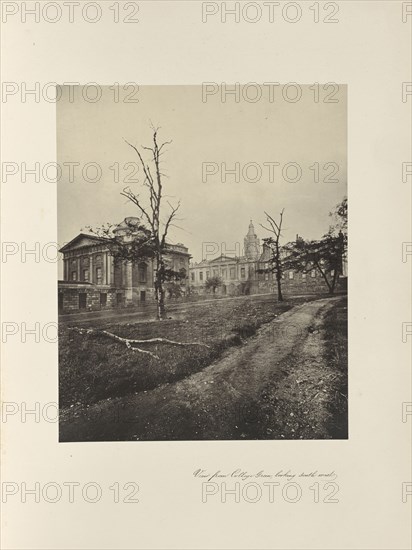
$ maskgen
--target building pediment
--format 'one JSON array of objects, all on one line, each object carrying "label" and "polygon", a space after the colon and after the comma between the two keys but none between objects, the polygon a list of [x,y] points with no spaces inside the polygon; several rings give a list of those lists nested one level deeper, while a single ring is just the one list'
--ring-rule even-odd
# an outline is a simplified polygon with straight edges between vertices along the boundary
[{"label": "building pediment", "polygon": [[222,255],[209,261],[210,264],[214,263],[231,262],[237,262],[239,258],[235,257],[225,256],[227,255]]},{"label": "building pediment", "polygon": [[104,244],[106,239],[92,235],[89,235],[81,233],[71,241],[65,245],[60,249],[60,252],[67,252],[81,248],[91,246],[98,244]]}]

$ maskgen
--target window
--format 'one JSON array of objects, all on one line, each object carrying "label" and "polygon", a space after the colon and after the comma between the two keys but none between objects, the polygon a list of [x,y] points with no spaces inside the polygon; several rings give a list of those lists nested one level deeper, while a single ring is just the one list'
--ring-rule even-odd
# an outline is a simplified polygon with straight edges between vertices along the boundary
[{"label": "window", "polygon": [[76,267],[77,263],[76,259],[74,259],[71,261],[71,265],[74,267]]},{"label": "window", "polygon": [[222,269],[222,278],[225,279],[227,278],[227,269]]},{"label": "window", "polygon": [[87,303],[87,294],[85,293],[79,293],[78,298],[79,296],[79,309],[86,309]]},{"label": "window", "polygon": [[306,273],[302,273],[302,279],[306,279]]},{"label": "window", "polygon": [[266,281],[269,280],[269,273],[265,273],[265,277],[264,277]]},{"label": "window", "polygon": [[191,281],[195,281],[195,274],[193,271],[191,274]]},{"label": "window", "polygon": [[71,274],[71,279],[72,281],[76,281],[77,279],[77,272],[75,271],[74,270]]},{"label": "window", "polygon": [[141,263],[140,265],[139,263],[138,274],[139,282],[143,283],[147,282],[147,266],[145,263]]},{"label": "window", "polygon": [[241,268],[241,278],[245,278],[245,268]]},{"label": "window", "polygon": [[115,263],[114,266],[114,282],[116,287],[121,287],[122,285],[122,270],[120,265]]},{"label": "window", "polygon": [[289,271],[289,279],[293,279],[294,277],[294,273],[293,271]]},{"label": "window", "polygon": [[314,278],[316,277],[316,270],[313,269],[311,272],[311,277]]},{"label": "window", "polygon": [[203,272],[199,272],[199,280],[202,281],[203,281]]},{"label": "window", "polygon": [[83,280],[86,282],[90,281],[89,280],[89,271],[88,269],[84,269],[83,272]]},{"label": "window", "polygon": [[96,270],[96,283],[98,284],[102,284],[102,269],[99,267],[97,267]]},{"label": "window", "polygon": [[107,304],[107,293],[100,293],[100,305],[101,307],[105,307]]},{"label": "window", "polygon": [[331,270],[330,274],[332,278],[335,274],[335,270]]},{"label": "window", "polygon": [[230,279],[235,279],[235,268],[233,267],[234,268],[230,268]]},{"label": "window", "polygon": [[213,276],[218,276],[219,274],[219,270],[217,269],[213,269]]},{"label": "window", "polygon": [[210,272],[208,271],[206,271],[206,279],[209,279],[210,275]]}]

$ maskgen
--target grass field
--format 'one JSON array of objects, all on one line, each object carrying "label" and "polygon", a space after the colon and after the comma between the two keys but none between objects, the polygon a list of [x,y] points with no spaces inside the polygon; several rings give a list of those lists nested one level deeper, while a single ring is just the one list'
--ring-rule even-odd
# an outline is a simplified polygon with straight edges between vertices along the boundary
[{"label": "grass field", "polygon": [[333,383],[329,408],[330,413],[328,430],[332,437],[337,438],[348,438],[348,322],[347,299],[342,299],[327,315],[325,321],[325,332],[324,336],[325,348],[325,360],[330,369],[334,374]]},{"label": "grass field", "polygon": [[278,304],[273,296],[250,296],[240,300],[219,300],[194,306],[178,318],[159,321],[121,324],[111,323],[99,327],[122,337],[140,339],[160,337],[183,342],[202,342],[210,347],[198,346],[180,347],[163,343],[138,346],[159,355],[159,359],[127,349],[125,345],[99,333],[81,334],[64,326],[59,329],[59,390],[60,408],[64,409],[73,406],[87,406],[109,398],[113,399],[151,390],[161,385],[177,381],[203,369],[217,359],[229,347],[239,345],[246,339],[254,334],[259,327],[297,304],[316,299],[316,296],[295,299]]}]

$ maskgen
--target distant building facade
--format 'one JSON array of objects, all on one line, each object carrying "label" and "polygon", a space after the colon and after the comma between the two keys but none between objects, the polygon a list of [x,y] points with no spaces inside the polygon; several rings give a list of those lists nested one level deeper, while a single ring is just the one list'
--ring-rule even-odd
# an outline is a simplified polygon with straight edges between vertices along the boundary
[{"label": "distant building facade", "polygon": [[[64,313],[85,310],[97,310],[143,304],[154,299],[154,260],[144,260],[134,263],[127,261],[115,263],[107,240],[94,235],[81,233],[59,250],[63,255],[63,280],[58,282],[58,298],[59,312]],[[174,245],[169,244],[166,262],[169,268],[188,274],[190,255],[187,248],[182,243]],[[126,241],[131,239],[129,225],[123,222],[115,228],[115,233]],[[187,276],[178,282],[183,295],[187,292]],[[168,289],[168,282],[164,287]]]},{"label": "distant building facade", "polygon": [[205,285],[206,280],[215,276],[219,276],[222,280],[222,285],[215,291],[221,294],[230,295],[255,293],[257,289],[258,277],[257,271],[259,260],[261,253],[260,242],[255,232],[252,220],[249,225],[248,232],[244,239],[244,255],[239,257],[233,256],[223,255],[211,260],[204,260],[198,263],[191,263],[189,270],[189,283],[191,292],[201,294],[206,292]]},{"label": "distant building facade", "polygon": [[[270,260],[272,253],[269,247],[264,244],[261,248],[260,241],[255,232],[253,223],[251,220],[244,241],[244,255],[238,257],[234,256],[222,255],[213,259],[190,264],[189,277],[190,292],[196,294],[206,294],[211,291],[206,290],[205,285],[207,279],[216,276],[222,278],[222,284],[216,290],[216,294],[225,295],[236,295],[272,293],[277,293],[277,287],[276,274],[272,272],[262,273],[258,271],[270,268]],[[288,270],[283,273],[282,280],[282,289],[286,295],[310,294],[328,292],[327,285],[318,270],[314,269],[308,273],[301,273],[294,270]]]}]

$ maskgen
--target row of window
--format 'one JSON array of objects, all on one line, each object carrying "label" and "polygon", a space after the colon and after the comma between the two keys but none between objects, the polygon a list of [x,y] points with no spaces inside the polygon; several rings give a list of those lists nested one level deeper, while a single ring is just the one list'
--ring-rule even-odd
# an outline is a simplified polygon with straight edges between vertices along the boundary
[{"label": "row of window", "polygon": [[[140,263],[137,267],[137,277],[139,283],[147,283],[147,276],[148,268],[146,263]],[[117,265],[115,269],[115,284],[119,286],[125,283],[123,278],[124,276],[121,265]],[[133,277],[133,284],[135,284],[135,277]]]},{"label": "row of window", "polygon": [[[290,279],[294,279],[295,275],[295,272],[293,271],[289,271],[288,274],[288,278]],[[316,270],[312,270],[309,275],[313,278],[317,277],[316,276]],[[307,275],[306,273],[301,273],[301,277],[302,279],[306,279]],[[285,277],[285,276],[283,273],[282,276],[283,280]]]},{"label": "row of window", "polygon": [[[235,279],[235,268],[230,268],[230,279]],[[227,269],[222,269],[221,275],[222,279],[227,279]],[[295,275],[295,271],[288,271],[288,279],[294,279]],[[241,268],[240,273],[241,279],[245,278],[246,274],[245,272],[245,268]],[[316,269],[310,271],[310,278],[316,278]],[[264,280],[269,280],[270,273],[264,273]],[[195,273],[196,272],[192,271],[191,276],[191,281],[195,281]],[[203,281],[203,272],[199,272],[199,281]],[[301,278],[306,280],[307,275],[306,273],[301,273]],[[217,269],[213,271],[213,276],[218,276],[219,274]],[[206,279],[210,278],[210,271],[206,271]],[[330,276],[334,276],[334,271],[332,271]],[[282,279],[285,279],[285,274],[282,274]]]},{"label": "row of window", "polygon": [[[316,278],[317,274],[317,270],[315,269],[314,269],[310,271],[310,277],[312,278]],[[288,278],[293,280],[295,272],[291,271],[288,272]],[[307,275],[306,273],[301,273],[301,277],[302,279],[306,279]],[[330,276],[333,277],[334,275],[334,271],[333,269],[330,273]]]},{"label": "row of window", "polygon": [[[82,257],[81,260],[82,265],[86,266],[90,266],[89,265],[90,262],[89,257]],[[102,257],[99,253],[98,255],[94,256],[94,260],[97,264],[98,263],[102,261]],[[71,260],[71,265],[73,268],[77,266],[78,258],[75,258]]]},{"label": "row of window", "polygon": [[[138,276],[139,282],[143,283],[147,282],[147,264],[140,264],[138,267]],[[95,267],[95,280],[96,284],[102,284],[103,280],[102,273],[102,267]],[[83,269],[81,281],[88,282],[90,281],[90,274],[89,269]],[[76,271],[72,271],[71,276],[71,281],[77,281],[77,269]]]},{"label": "row of window", "polygon": [[[98,267],[95,270],[95,280],[97,284],[102,284],[102,268]],[[84,269],[83,268],[81,281],[88,282],[89,282],[90,278],[89,269]],[[77,270],[71,272],[71,280],[73,281],[77,281]]]},{"label": "row of window", "polygon": [[[213,269],[212,272],[208,271],[205,272],[205,280],[209,279],[212,273],[212,277],[219,276],[219,269]],[[229,279],[236,279],[236,268],[229,268]],[[227,268],[222,268],[220,275],[223,280],[227,280]],[[246,272],[245,268],[240,268],[240,278],[246,278]],[[199,281],[204,281],[204,274],[201,270],[199,273]],[[192,271],[191,276],[191,280],[195,282],[195,272]]]},{"label": "row of window", "polygon": [[[291,280],[295,278],[295,273],[297,277],[299,275],[293,271],[288,271],[288,280],[289,278]],[[310,273],[310,277],[312,278],[316,278],[316,270],[311,270]],[[307,278],[307,274],[305,273],[301,273],[301,277],[302,279],[306,279]],[[268,280],[269,278],[269,273],[265,273],[265,280]],[[285,279],[285,275],[286,274],[282,273],[282,279]],[[333,272],[331,272],[332,277],[333,276]],[[272,275],[275,276],[275,275],[276,274]]]}]

